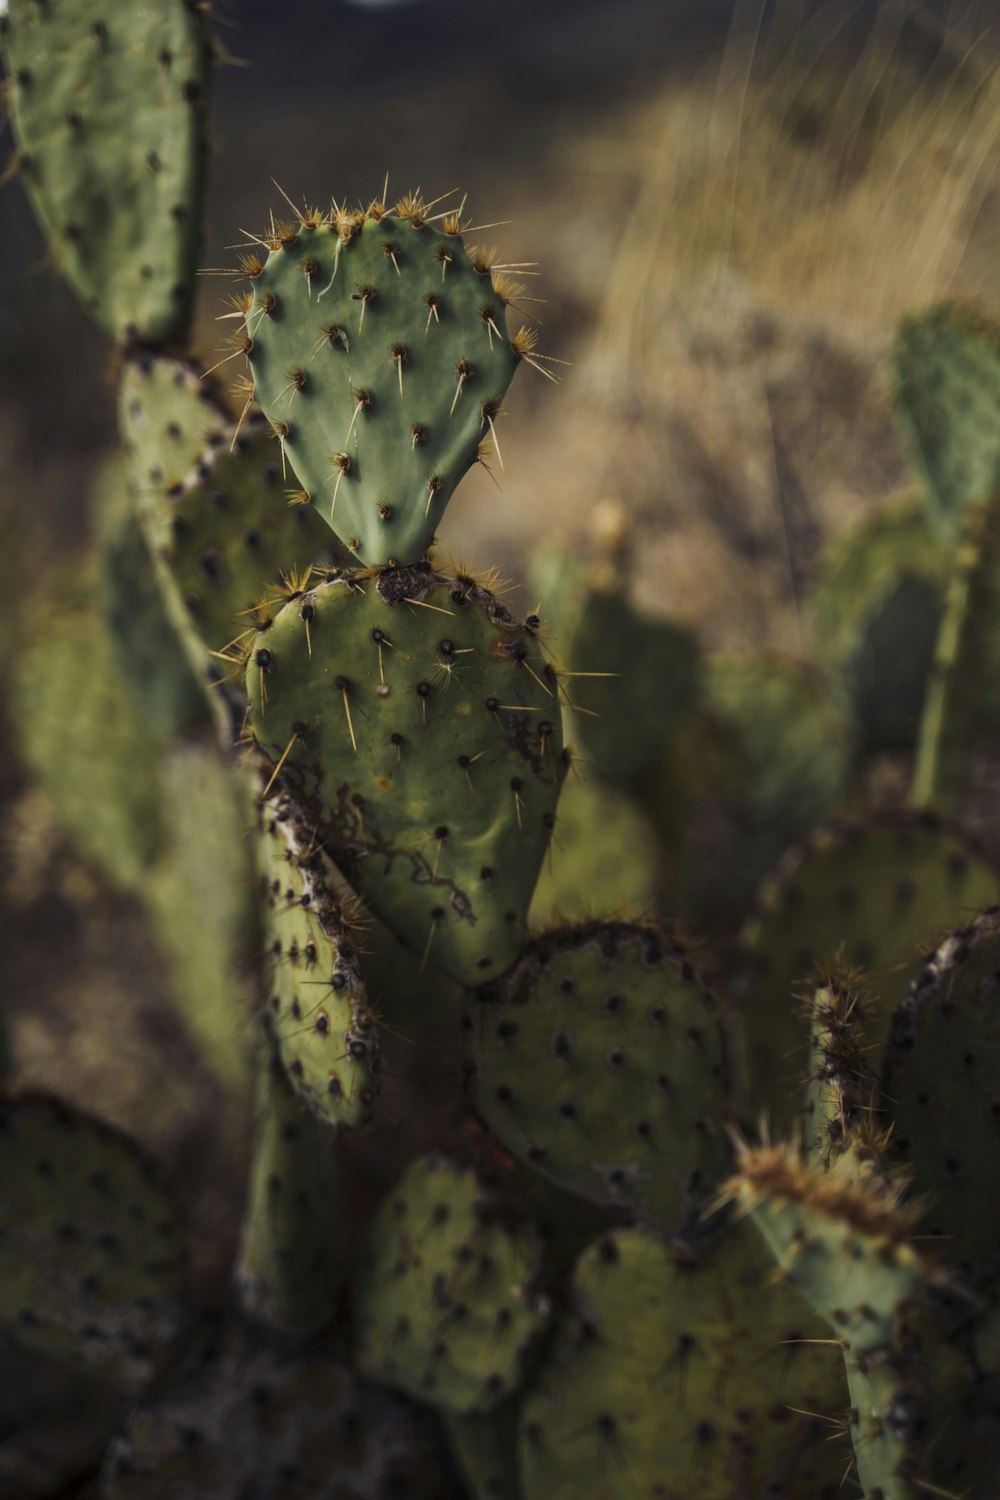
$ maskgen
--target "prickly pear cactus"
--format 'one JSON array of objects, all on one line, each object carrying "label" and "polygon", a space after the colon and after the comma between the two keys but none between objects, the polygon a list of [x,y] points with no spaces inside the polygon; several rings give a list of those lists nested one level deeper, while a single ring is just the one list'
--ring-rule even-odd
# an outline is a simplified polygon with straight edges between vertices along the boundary
[{"label": "prickly pear cactus", "polygon": [[553,838],[536,887],[530,911],[530,925],[535,930],[627,912],[643,918],[656,912],[659,871],[659,852],[654,833],[640,806],[626,794],[571,765],[558,801],[558,834]]},{"label": "prickly pear cactus", "polygon": [[[234,698],[234,684],[240,673],[239,640],[252,632],[254,621],[278,606],[291,585],[307,578],[313,563],[331,564],[343,556],[335,539],[317,515],[297,501],[277,442],[258,412],[233,422],[216,382],[194,362],[140,351],[124,362],[119,397],[119,419],[127,454],[132,500],[150,553],[165,613],[185,652],[189,674]],[[220,704],[215,708],[225,733],[225,717]],[[213,706],[221,695],[211,692]]]},{"label": "prickly pear cactus", "polygon": [[944,302],[906,319],[898,333],[891,356],[896,388],[896,414],[900,432],[913,463],[927,483],[928,497],[943,536],[956,537],[968,508],[993,497],[1000,488],[1000,329],[977,308],[957,302]]},{"label": "prickly pear cactus", "polygon": [[881,1494],[888,1500],[908,1500],[927,1489],[926,1484],[909,1484],[923,1468],[921,1448],[928,1437],[912,1403],[923,1409],[927,1393],[922,1381],[907,1387],[904,1322],[908,1308],[923,1295],[926,1273],[907,1241],[914,1219],[900,1208],[897,1193],[871,1176],[862,1191],[857,1181],[857,1163],[845,1156],[827,1174],[805,1167],[791,1151],[778,1147],[742,1153],[739,1176],[729,1187],[735,1199],[750,1216],[776,1258],[783,1285],[795,1288],[825,1319],[842,1344],[851,1400],[851,1431],[859,1480],[866,1495]]},{"label": "prickly pear cactus", "polygon": [[125,1137],[99,1121],[40,1094],[26,1094],[0,1103],[0,1323],[18,1342],[55,1360],[86,1366],[104,1380],[134,1393],[146,1385],[169,1358],[184,1322],[185,1249],[179,1221],[150,1161]]},{"label": "prickly pear cactus", "polygon": [[379,1038],[375,1018],[368,1005],[354,938],[345,921],[356,920],[348,899],[334,891],[326,862],[289,798],[277,797],[262,803],[260,813],[259,863],[265,922],[266,1025],[292,1089],[319,1119],[338,1130],[367,1122],[375,1103],[379,1074]]},{"label": "prickly pear cactus", "polygon": [[160,745],[128,689],[113,639],[89,594],[67,578],[58,601],[33,611],[14,667],[14,721],[24,760],[79,849],[117,887],[130,890],[139,886],[163,844],[164,830],[156,773]]},{"label": "prickly pear cactus", "polygon": [[533,1229],[515,1219],[480,1186],[473,1171],[440,1158],[427,1158],[413,1164],[374,1219],[354,1299],[356,1322],[355,1354],[361,1373],[456,1413],[487,1412],[520,1386],[550,1315],[550,1304],[538,1286],[542,1247]]},{"label": "prickly pear cactus", "polygon": [[520,1410],[515,1398],[488,1413],[445,1414],[444,1423],[454,1458],[468,1486],[472,1500],[521,1500],[517,1463],[517,1430]]},{"label": "prickly pear cactus", "polygon": [[934,531],[923,496],[907,494],[824,547],[819,572],[807,599],[817,656],[843,711],[851,717],[858,756],[865,757],[884,751],[911,749],[915,743],[942,614],[946,582],[953,555]]},{"label": "prickly pear cactus", "polygon": [[352,1371],[319,1348],[298,1354],[273,1351],[237,1331],[175,1390],[133,1412],[125,1433],[110,1446],[103,1472],[104,1500],[246,1500],[340,1500],[347,1495],[376,1496],[406,1495],[414,1500],[462,1500],[462,1490],[433,1417],[393,1394],[359,1380]]},{"label": "prickly pear cactus", "polygon": [[206,151],[205,106],[211,67],[203,9],[180,0],[155,0],[140,7],[108,4],[108,0],[77,0],[70,6],[43,0],[13,0],[3,20],[3,58],[20,172],[59,266],[84,303],[114,339],[161,343],[185,336],[192,304]]},{"label": "prickly pear cactus", "polygon": [[174,995],[188,1030],[199,1044],[205,1063],[233,1097],[249,1097],[252,1075],[254,989],[251,967],[260,945],[259,915],[254,904],[251,852],[246,833],[253,816],[246,790],[230,759],[210,742],[181,742],[166,753],[157,769],[158,796],[166,828],[159,856],[144,878],[141,894],[158,947],[168,964]]},{"label": "prickly pear cactus", "polygon": [[875,1007],[869,1044],[879,1052],[888,1035],[892,1012],[902,999],[926,949],[968,915],[997,900],[997,877],[966,837],[928,814],[889,813],[867,820],[845,820],[820,829],[803,845],[789,853],[762,892],[757,912],[744,931],[748,957],[745,1011],[750,1052],[751,1096],[758,1111],[766,1102],[773,1130],[779,1134],[799,1117],[805,1101],[802,1084],[809,1070],[808,1031],[801,999],[823,969],[838,961],[859,972]]},{"label": "prickly pear cactus", "polygon": [[255,738],[366,902],[417,955],[462,983],[475,983],[504,971],[518,955],[528,905],[555,821],[556,797],[565,772],[559,720],[558,677],[531,628],[518,624],[492,594],[467,577],[452,578],[416,568],[339,575],[291,600],[252,643],[245,673]]},{"label": "prickly pear cactus", "polygon": [[736,1224],[705,1252],[666,1242],[639,1228],[604,1235],[582,1255],[572,1281],[573,1308],[561,1323],[551,1351],[523,1403],[519,1440],[524,1500],[566,1500],[586,1493],[588,1500],[619,1500],[626,1493],[706,1500],[731,1500],[735,1494],[835,1500],[848,1460],[846,1444],[830,1443],[831,1424],[812,1414],[843,1411],[847,1397],[840,1354],[819,1318],[798,1293],[775,1283],[767,1257],[750,1229]]},{"label": "prickly pear cactus", "polygon": [[561,1186],[602,1204],[637,1208],[672,1227],[696,1210],[705,1189],[725,1171],[727,1149],[723,1126],[729,1084],[725,1037],[720,1012],[683,950],[647,927],[611,922],[566,929],[533,940],[504,981],[471,995],[466,1016],[466,1071],[472,1104],[504,1145]]},{"label": "prickly pear cactus", "polygon": [[874,1008],[852,973],[835,968],[806,1000],[806,1015],[811,1025],[810,1068],[802,1120],[803,1143],[807,1154],[829,1166],[858,1139],[878,1132],[877,1104],[880,1097],[879,1078],[871,1057],[870,1032]]},{"label": "prickly pear cactus", "polygon": [[279,1061],[266,1054],[261,1069],[255,1144],[235,1282],[244,1311],[266,1325],[300,1334],[315,1333],[331,1321],[344,1289],[348,1263],[344,1209],[332,1136],[291,1090]]},{"label": "prickly pear cactus", "polygon": [[268,237],[266,263],[250,255],[245,263],[253,288],[242,345],[248,353],[256,397],[281,441],[299,481],[318,511],[364,566],[414,563],[424,555],[455,487],[477,457],[481,442],[492,440],[502,401],[518,362],[520,344],[507,336],[504,281],[491,275],[491,255],[465,247],[458,215],[431,214],[416,197],[394,206],[373,203],[366,212],[308,215]]},{"label": "prickly pear cactus", "polygon": [[742,767],[742,787],[736,806],[737,839],[731,880],[742,884],[746,899],[789,846],[843,807],[847,797],[849,761],[852,749],[850,731],[814,673],[793,660],[744,654],[710,658],[705,667],[706,697],[711,710],[733,742]]},{"label": "prickly pear cactus", "polygon": [[131,501],[124,462],[117,454],[98,471],[93,488],[96,538],[99,556],[95,591],[122,675],[155,739],[166,741],[173,736],[207,728],[210,721],[203,693],[174,629],[156,577],[155,566]]},{"label": "prickly pear cactus", "polygon": [[925,1252],[991,1276],[1000,1264],[1000,1191],[994,1142],[1000,1120],[1000,1030],[997,1004],[1000,993],[1000,914],[995,909],[949,937],[923,968],[895,1016],[884,1066],[884,1090],[896,1125],[889,1148],[911,1177],[915,1201],[925,1207],[920,1232],[927,1237]]},{"label": "prickly pear cactus", "polygon": [[663,749],[682,720],[696,705],[702,692],[702,652],[694,633],[676,624],[640,613],[619,581],[605,576],[607,569],[575,567],[568,558],[557,555],[544,559],[533,568],[532,586],[540,595],[544,619],[551,622],[565,668],[579,675],[570,681],[570,696],[578,712],[571,713],[573,736],[591,773],[619,786],[639,774]]},{"label": "prickly pear cactus", "polygon": [[118,397],[118,420],[138,509],[142,512],[159,494],[174,495],[207,453],[227,448],[233,440],[233,422],[220,382],[195,360],[143,350],[131,351],[121,367]]}]

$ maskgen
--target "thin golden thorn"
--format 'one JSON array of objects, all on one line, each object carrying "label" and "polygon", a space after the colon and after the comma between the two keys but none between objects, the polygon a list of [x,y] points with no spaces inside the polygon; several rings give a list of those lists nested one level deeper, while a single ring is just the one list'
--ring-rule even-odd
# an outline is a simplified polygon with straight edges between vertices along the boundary
[{"label": "thin golden thorn", "polygon": [[284,763],[299,737],[298,731],[295,731],[290,739],[276,765],[266,786],[261,794],[261,801],[265,801]]}]

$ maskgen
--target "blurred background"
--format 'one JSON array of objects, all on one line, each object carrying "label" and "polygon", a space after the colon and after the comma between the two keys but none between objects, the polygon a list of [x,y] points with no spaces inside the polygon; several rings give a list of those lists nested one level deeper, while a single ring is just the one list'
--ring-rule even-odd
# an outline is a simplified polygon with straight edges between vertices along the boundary
[{"label": "blurred background", "polygon": [[[515,382],[500,433],[505,467],[470,475],[448,514],[442,549],[465,563],[523,581],[543,543],[585,553],[599,502],[620,501],[636,532],[634,591],[646,609],[696,627],[709,648],[775,650],[809,661],[814,647],[801,606],[822,542],[876,507],[905,480],[903,460],[889,423],[884,354],[900,315],[947,292],[1000,301],[998,0],[508,0],[494,8],[457,0],[217,0],[216,34],[226,59],[217,72],[205,268],[235,265],[235,242],[285,207],[276,184],[297,203],[369,199],[382,190],[465,197],[477,240],[512,264],[554,380],[526,367]],[[144,922],[67,844],[45,799],[25,784],[8,702],[0,770],[5,826],[3,963],[21,1080],[57,1089],[162,1148],[231,1238],[240,1193],[203,1174],[203,1134],[215,1119],[212,1089],[197,1050],[172,1016],[160,956]],[[18,614],[55,565],[77,566],[87,545],[96,474],[115,441],[114,372],[108,347],[52,269],[20,184],[10,180],[0,194],[0,587],[7,611]],[[33,1411],[30,1361],[0,1402],[0,1493],[31,1495],[31,1454],[52,1432]],[[206,274],[199,297],[200,350],[208,363],[219,344],[226,280]],[[527,583],[510,597],[518,611],[535,605]],[[168,1065],[176,1084],[163,1096],[154,1079]]]}]

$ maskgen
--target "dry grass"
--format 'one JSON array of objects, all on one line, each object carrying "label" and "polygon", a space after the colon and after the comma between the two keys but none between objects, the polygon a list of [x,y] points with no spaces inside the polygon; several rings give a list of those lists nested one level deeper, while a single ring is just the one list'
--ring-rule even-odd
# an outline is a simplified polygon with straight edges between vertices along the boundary
[{"label": "dry grass", "polygon": [[[939,29],[913,25],[912,5],[885,3],[863,46],[851,29],[858,7],[829,4],[807,22],[801,4],[787,0],[765,38],[757,27],[760,0],[747,0],[718,68],[669,87],[622,120],[619,136],[572,143],[566,192],[578,231],[609,250],[610,264],[588,261],[594,310],[590,331],[560,392],[536,391],[532,432],[509,443],[507,505],[485,495],[461,524],[463,542],[482,556],[501,555],[509,571],[521,571],[535,544],[555,531],[578,549],[592,505],[611,495],[624,500],[641,534],[636,586],[647,605],[697,621],[716,645],[770,644],[809,654],[808,629],[798,608],[822,537],[877,503],[906,477],[890,426],[881,357],[904,310],[956,290],[1000,302],[1000,202],[995,187],[1000,129],[1000,86],[993,70],[993,31],[983,6],[955,5]],[[631,183],[631,204],[609,237],[606,205],[620,202],[622,178]]]}]

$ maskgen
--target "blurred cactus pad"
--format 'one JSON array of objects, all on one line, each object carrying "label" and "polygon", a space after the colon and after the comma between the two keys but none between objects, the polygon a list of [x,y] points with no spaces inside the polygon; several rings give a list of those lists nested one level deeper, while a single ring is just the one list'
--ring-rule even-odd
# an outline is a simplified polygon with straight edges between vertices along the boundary
[{"label": "blurred cactus pad", "polygon": [[[780,5],[747,53],[734,24],[710,115],[675,81],[697,135],[598,146],[596,72],[573,167],[609,186],[552,203],[492,126],[468,130],[450,105],[438,162],[414,106],[400,157],[447,181],[455,151],[500,205],[528,198],[527,220],[493,249],[462,193],[357,191],[381,178],[382,119],[401,107],[391,69],[371,95],[349,39],[378,23],[424,67],[420,28],[448,5],[400,7],[387,22],[330,7],[335,110],[295,71],[296,102],[257,83],[238,131],[239,68],[212,124],[213,68],[234,60],[230,7],[191,0],[11,0],[1,25],[12,166],[44,242],[55,308],[104,415],[71,484],[87,536],[56,525],[48,496],[78,407],[38,412],[30,359],[8,406],[42,433],[29,486],[13,461],[1,518],[8,639],[0,685],[13,761],[2,769],[4,977],[0,993],[0,1495],[27,1500],[994,1500],[1000,1468],[1000,623],[1000,285],[879,265],[851,276],[852,311],[878,283],[892,308],[851,368],[855,424],[879,482],[861,503],[845,480],[824,512],[780,414],[794,387],[805,445],[834,405],[781,342],[802,315],[803,285],[768,239],[781,285],[743,340],[683,337],[701,315],[683,280],[696,259],[726,305],[776,222],[799,270],[851,221],[870,228],[898,178],[940,226],[934,162],[946,155],[968,220],[1000,112],[969,36],[885,4],[865,36]],[[319,51],[325,36],[246,3],[246,42]],[[703,479],[752,411],[767,444],[727,488]],[[587,0],[574,47],[639,46]],[[758,485],[773,479],[781,545],[762,541]],[[535,231],[554,267],[552,313],[535,294]],[[450,85],[482,81],[449,31]],[[734,150],[718,161],[715,125],[739,98]],[[534,19],[562,58],[576,53],[540,6]],[[834,469],[853,437],[847,424],[826,449]],[[287,182],[312,177],[301,207],[269,174]],[[748,209],[732,152],[760,189]],[[838,363],[811,323],[811,360]],[[213,140],[223,161],[204,216]]]}]

